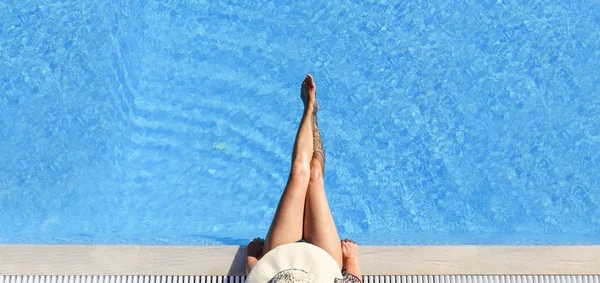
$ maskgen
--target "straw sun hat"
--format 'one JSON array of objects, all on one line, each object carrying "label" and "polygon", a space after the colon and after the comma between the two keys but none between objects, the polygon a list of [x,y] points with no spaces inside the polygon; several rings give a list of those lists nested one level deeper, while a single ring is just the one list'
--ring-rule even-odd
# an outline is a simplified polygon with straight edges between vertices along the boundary
[{"label": "straw sun hat", "polygon": [[308,243],[292,243],[279,246],[269,252],[259,260],[248,276],[246,282],[249,283],[261,283],[306,282],[333,283],[336,278],[343,278],[339,267],[335,260],[325,251],[318,247]]}]

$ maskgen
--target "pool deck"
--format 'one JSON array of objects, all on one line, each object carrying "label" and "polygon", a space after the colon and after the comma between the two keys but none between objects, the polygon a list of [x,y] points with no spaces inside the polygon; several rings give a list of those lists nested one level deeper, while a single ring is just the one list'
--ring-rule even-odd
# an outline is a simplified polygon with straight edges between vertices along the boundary
[{"label": "pool deck", "polygon": [[[72,246],[50,245],[35,246],[29,245],[0,245],[0,275],[200,275],[245,275],[244,264],[245,248],[237,246]],[[566,274],[575,275],[600,274],[600,246],[364,246],[359,248],[361,269],[365,275],[452,275],[459,274],[482,275],[486,274],[525,275],[532,274],[543,275],[547,274],[556,275]]]}]

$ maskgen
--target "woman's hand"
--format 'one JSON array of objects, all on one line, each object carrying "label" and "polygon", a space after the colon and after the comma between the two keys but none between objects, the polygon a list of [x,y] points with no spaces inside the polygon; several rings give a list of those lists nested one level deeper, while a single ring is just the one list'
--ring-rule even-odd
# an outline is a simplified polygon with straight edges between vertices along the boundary
[{"label": "woman's hand", "polygon": [[264,243],[265,240],[261,238],[256,238],[248,244],[246,252],[247,256],[251,256],[257,258],[255,259],[260,259],[261,256]]},{"label": "woman's hand", "polygon": [[355,276],[357,280],[362,282],[362,273],[361,273],[358,261],[358,248],[357,244],[353,241],[348,239],[341,240],[341,242],[343,261],[346,271],[346,273]]},{"label": "woman's hand", "polygon": [[342,253],[344,262],[348,259],[358,259],[358,248],[357,244],[353,241],[348,239],[344,239],[341,243]]}]

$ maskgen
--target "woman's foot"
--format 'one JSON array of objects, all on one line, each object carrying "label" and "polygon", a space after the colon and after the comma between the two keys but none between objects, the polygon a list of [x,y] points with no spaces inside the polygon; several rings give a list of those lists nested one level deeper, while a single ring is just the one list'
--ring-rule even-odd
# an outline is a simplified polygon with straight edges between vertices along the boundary
[{"label": "woman's foot", "polygon": [[248,244],[246,251],[246,267],[247,273],[250,273],[251,269],[255,266],[258,261],[262,256],[262,251],[264,243],[265,240],[261,238],[256,238]]},{"label": "woman's foot", "polygon": [[301,98],[304,104],[304,108],[311,106],[313,107],[312,110],[315,114],[319,109],[319,106],[316,101],[316,85],[314,81],[314,80],[310,74],[307,74],[302,84],[301,89]]}]

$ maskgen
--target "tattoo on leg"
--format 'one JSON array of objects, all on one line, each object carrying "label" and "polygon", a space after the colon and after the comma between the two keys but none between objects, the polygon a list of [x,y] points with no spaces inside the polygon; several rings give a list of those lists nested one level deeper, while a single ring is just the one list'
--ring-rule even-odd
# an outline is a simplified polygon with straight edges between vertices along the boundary
[{"label": "tattoo on leg", "polygon": [[317,116],[317,111],[313,112],[313,145],[314,143],[313,159],[316,159],[321,165],[322,169],[322,173],[324,176],[325,168],[325,155],[322,143],[320,132],[318,127]]}]

